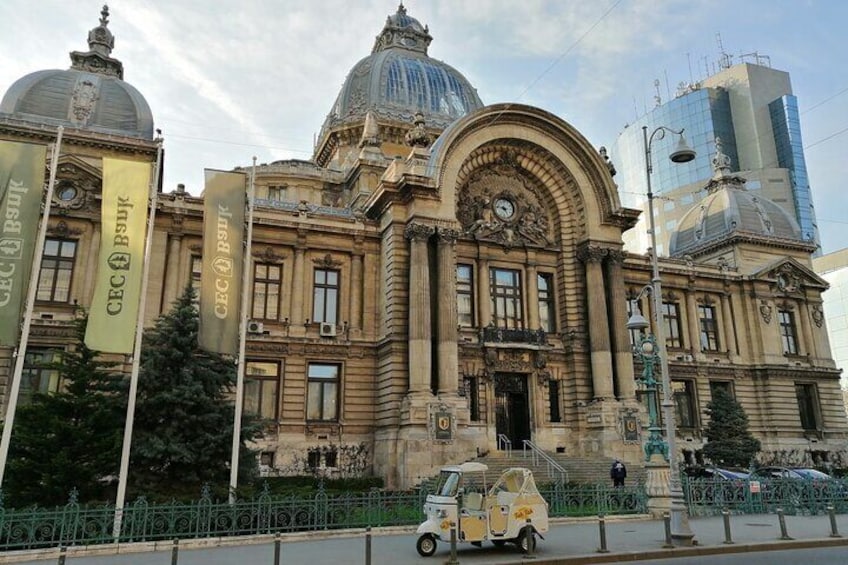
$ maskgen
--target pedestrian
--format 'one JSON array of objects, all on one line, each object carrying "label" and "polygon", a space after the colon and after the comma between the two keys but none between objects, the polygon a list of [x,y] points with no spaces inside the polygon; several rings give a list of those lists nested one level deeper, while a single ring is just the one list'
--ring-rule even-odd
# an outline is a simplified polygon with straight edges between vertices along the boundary
[{"label": "pedestrian", "polygon": [[610,471],[610,476],[613,481],[613,487],[623,487],[627,473],[626,466],[620,460],[616,459],[613,464]]}]

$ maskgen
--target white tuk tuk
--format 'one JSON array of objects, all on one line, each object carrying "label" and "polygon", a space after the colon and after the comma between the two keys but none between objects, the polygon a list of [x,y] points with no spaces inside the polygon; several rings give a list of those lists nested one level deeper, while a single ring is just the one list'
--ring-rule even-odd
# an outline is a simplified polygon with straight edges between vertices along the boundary
[{"label": "white tuk tuk", "polygon": [[499,480],[487,489],[485,474],[488,468],[484,463],[469,462],[442,468],[435,492],[427,496],[424,508],[426,519],[418,528],[417,552],[423,556],[432,556],[436,550],[437,541],[450,542],[451,525],[456,524],[458,542],[469,542],[478,546],[487,539],[500,548],[507,542],[515,543],[525,554],[535,548],[535,536],[548,532],[548,504],[538,492],[531,470],[523,468],[511,468],[504,471]]}]

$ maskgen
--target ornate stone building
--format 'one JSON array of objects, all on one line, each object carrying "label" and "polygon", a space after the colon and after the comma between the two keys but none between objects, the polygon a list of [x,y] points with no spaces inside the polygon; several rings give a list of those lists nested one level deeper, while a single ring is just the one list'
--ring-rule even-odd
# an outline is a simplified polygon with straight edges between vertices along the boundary
[{"label": "ornate stone building", "polygon": [[[549,452],[639,462],[646,416],[636,381],[630,334],[625,326],[636,294],[651,278],[650,258],[622,252],[622,233],[634,225],[639,212],[621,207],[609,164],[575,128],[553,114],[521,104],[485,105],[461,73],[426,54],[432,36],[401,6],[387,20],[370,54],[353,67],[323,126],[312,161],[281,160],[257,167],[245,409],[267,419],[267,432],[259,447],[264,471],[270,474],[382,475],[392,487],[413,485],[438,467],[530,441]],[[845,454],[848,428],[822,316],[821,295],[828,285],[810,270],[810,249],[791,222],[768,204],[748,196],[741,181],[723,171],[719,156],[712,194],[681,223],[676,258],[661,260],[664,312],[681,450],[676,458],[698,458],[711,390],[726,386],[743,404],[768,456],[835,460]],[[121,63],[111,57],[112,41],[105,16],[89,36],[90,52],[72,54],[72,69],[28,74],[9,88],[0,106],[0,139],[50,143],[59,124],[66,127],[28,357],[25,390],[59,386],[35,361],[68,344],[74,306],[90,304],[100,229],[99,200],[102,155],[130,154],[153,163],[156,151],[151,113],[141,94],[122,80]],[[160,194],[145,321],[164,313],[188,282],[199,282],[203,200],[180,189]],[[0,375],[7,381],[12,351],[0,351]]]}]

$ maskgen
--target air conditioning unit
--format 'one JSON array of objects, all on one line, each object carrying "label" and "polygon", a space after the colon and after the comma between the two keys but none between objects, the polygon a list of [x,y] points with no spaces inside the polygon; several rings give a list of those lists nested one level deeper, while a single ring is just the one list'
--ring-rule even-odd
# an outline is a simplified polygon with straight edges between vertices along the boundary
[{"label": "air conditioning unit", "polygon": [[326,322],[321,322],[319,329],[319,335],[323,337],[335,337],[337,333],[336,331],[337,329],[335,324]]},{"label": "air conditioning unit", "polygon": [[264,332],[264,328],[263,323],[255,320],[249,320],[247,326],[247,332],[254,334],[261,334]]}]

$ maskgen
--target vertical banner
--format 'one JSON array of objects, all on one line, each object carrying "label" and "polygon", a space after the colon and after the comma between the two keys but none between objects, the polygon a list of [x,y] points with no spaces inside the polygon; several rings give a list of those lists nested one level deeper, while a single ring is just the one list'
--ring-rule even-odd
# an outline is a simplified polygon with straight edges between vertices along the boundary
[{"label": "vertical banner", "polygon": [[101,242],[97,268],[96,284],[84,343],[91,349],[105,352],[131,354],[133,349],[142,278],[147,211],[151,167],[150,163],[107,158],[103,158]]},{"label": "vertical banner", "polygon": [[0,346],[15,346],[18,342],[23,302],[29,280],[36,243],[42,197],[42,189],[46,159],[46,146],[4,141],[0,141]]},{"label": "vertical banner", "polygon": [[239,304],[243,251],[246,187],[246,175],[242,173],[225,172],[205,169],[204,210],[204,238],[201,279],[199,344],[201,348],[224,354],[233,355],[237,354],[239,331]]}]

